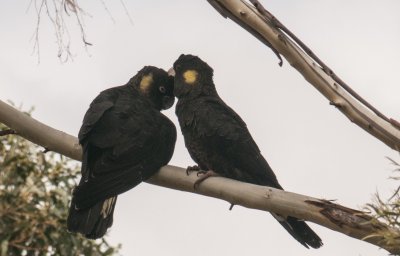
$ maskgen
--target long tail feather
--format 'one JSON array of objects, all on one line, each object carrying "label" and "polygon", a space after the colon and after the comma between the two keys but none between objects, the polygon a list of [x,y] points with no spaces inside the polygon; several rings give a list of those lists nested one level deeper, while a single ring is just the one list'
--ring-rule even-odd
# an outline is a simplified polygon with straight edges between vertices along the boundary
[{"label": "long tail feather", "polygon": [[83,234],[86,238],[93,239],[101,238],[106,232],[108,228],[112,226],[113,220],[113,214],[115,207],[117,197],[112,197],[96,204],[89,208],[85,209],[77,209],[74,198],[72,200],[67,221],[67,227],[70,232],[74,232]]},{"label": "long tail feather", "polygon": [[322,246],[323,244],[321,238],[303,221],[293,217],[289,216],[286,218],[280,217],[279,215],[272,213],[272,214],[276,220],[277,219],[280,224],[299,242],[304,246],[307,248],[311,247],[316,249]]}]

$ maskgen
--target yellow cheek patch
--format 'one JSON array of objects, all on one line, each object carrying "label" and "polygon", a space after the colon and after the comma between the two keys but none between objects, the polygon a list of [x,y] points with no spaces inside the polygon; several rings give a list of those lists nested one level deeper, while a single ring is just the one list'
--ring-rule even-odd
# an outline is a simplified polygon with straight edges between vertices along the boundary
[{"label": "yellow cheek patch", "polygon": [[150,74],[143,76],[139,86],[141,91],[145,93],[147,93],[149,91],[150,87],[153,82],[153,75],[151,72]]},{"label": "yellow cheek patch", "polygon": [[185,83],[190,84],[194,84],[192,83],[196,82],[198,76],[198,72],[194,70],[188,70],[183,73],[183,77],[185,81]]}]

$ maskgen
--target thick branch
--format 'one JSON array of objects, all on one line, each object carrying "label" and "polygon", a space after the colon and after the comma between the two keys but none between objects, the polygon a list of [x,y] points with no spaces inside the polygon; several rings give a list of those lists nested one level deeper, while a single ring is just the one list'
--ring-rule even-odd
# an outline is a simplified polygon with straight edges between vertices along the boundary
[{"label": "thick branch", "polygon": [[[316,223],[349,236],[369,242],[387,250],[392,253],[400,253],[400,231],[392,229],[386,225],[375,220],[365,213],[347,208],[327,201],[314,198],[272,188],[249,184],[221,177],[210,178],[203,182],[195,192],[193,187],[197,177],[194,173],[188,177],[184,168],[170,166],[165,166],[155,175],[146,182],[152,184],[183,191],[190,192],[221,199],[234,204],[250,208],[273,212],[284,216],[288,215]],[[76,137],[64,133],[39,122],[31,117],[0,101],[0,121],[27,139],[48,149],[77,160],[81,160],[81,149]],[[384,231],[392,233],[399,238],[396,244],[385,245],[381,236],[370,236]]]},{"label": "thick branch", "polygon": [[262,7],[258,1],[250,1],[257,5],[257,9],[252,6],[245,0],[206,0],[220,13],[225,17],[229,17],[269,47],[283,55],[291,65],[299,71],[304,77],[309,82],[318,90],[335,106],[353,122],[383,142],[394,150],[400,151],[400,127],[395,120],[387,118],[354,92],[350,87],[334,74],[332,70],[328,67],[301,41],[273,16]]},{"label": "thick branch", "polygon": [[26,114],[19,111],[0,100],[0,122],[3,123],[13,130],[19,135],[36,144],[43,146],[47,150],[54,151],[76,160],[81,160],[81,147],[78,142],[76,137],[50,127],[30,117]]}]

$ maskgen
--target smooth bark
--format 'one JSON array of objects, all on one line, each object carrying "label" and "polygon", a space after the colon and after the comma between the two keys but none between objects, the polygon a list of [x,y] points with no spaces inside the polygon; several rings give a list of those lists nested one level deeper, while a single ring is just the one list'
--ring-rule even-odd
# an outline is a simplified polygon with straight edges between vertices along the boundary
[{"label": "smooth bark", "polygon": [[[172,166],[164,166],[159,172],[147,181],[152,184],[183,191],[195,193],[224,200],[231,203],[249,208],[273,212],[284,216],[288,215],[316,223],[347,235],[376,245],[394,254],[400,254],[400,231],[392,229],[383,223],[378,222],[366,213],[341,206],[328,201],[276,189],[241,182],[221,177],[214,177],[202,182],[195,192],[194,183],[198,176],[194,173],[188,177],[184,168]],[[28,115],[19,111],[0,100],[0,122],[12,129],[19,135],[51,151],[57,152],[76,160],[81,160],[81,148],[76,137],[70,135],[50,127],[32,118]],[[394,236],[399,238],[395,244],[386,244],[380,234],[384,232],[391,232]]]},{"label": "smooth bark", "polygon": [[354,123],[393,149],[400,152],[400,125],[396,120],[388,118],[374,108],[364,100],[347,85],[306,46],[292,33],[270,13],[262,7],[258,1],[249,0],[257,5],[257,9],[247,1],[243,0],[207,0],[220,14],[233,20],[274,51],[277,55],[281,54],[293,67],[303,75],[306,80],[328,99],[331,105],[335,106]]}]

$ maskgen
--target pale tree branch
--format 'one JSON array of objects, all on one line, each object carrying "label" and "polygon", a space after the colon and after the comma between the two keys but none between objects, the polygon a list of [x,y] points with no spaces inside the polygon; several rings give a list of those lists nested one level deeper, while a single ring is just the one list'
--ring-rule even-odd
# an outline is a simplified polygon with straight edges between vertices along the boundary
[{"label": "pale tree branch", "polygon": [[220,14],[231,19],[241,26],[262,42],[272,49],[277,55],[281,54],[289,63],[303,75],[305,79],[309,82],[327,98],[331,104],[335,106],[354,123],[395,150],[400,151],[400,125],[396,120],[387,117],[380,112],[355,92],[344,82],[324,63],[299,39],[256,0],[249,1],[257,7],[252,6],[247,0],[207,0]]},{"label": "pale tree branch", "polygon": [[[245,183],[221,177],[210,178],[203,182],[195,192],[193,183],[198,179],[195,174],[187,176],[186,169],[169,165],[161,168],[159,172],[147,181],[152,184],[183,191],[190,192],[221,199],[233,204],[276,213],[285,216],[291,216],[310,221],[328,228],[381,247],[394,254],[400,254],[400,230],[394,229],[374,219],[366,213],[341,206],[332,202],[272,188]],[[51,151],[57,152],[76,160],[81,160],[81,148],[76,137],[72,136],[48,126],[15,109],[0,100],[0,121],[21,136]],[[386,244],[384,239],[378,234],[391,232],[394,237],[398,237],[395,243]]]},{"label": "pale tree branch", "polygon": [[45,149],[57,152],[76,160],[81,160],[81,147],[78,142],[76,137],[70,135],[61,131],[52,128],[30,117],[26,114],[17,110],[11,106],[0,100],[0,122],[9,127],[19,135],[36,144],[43,146]]}]

